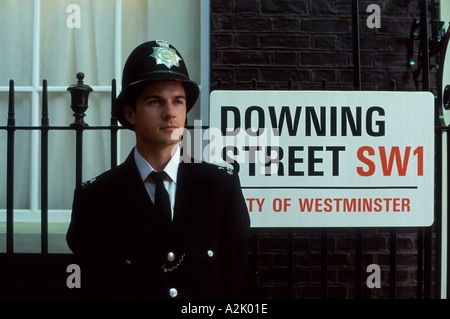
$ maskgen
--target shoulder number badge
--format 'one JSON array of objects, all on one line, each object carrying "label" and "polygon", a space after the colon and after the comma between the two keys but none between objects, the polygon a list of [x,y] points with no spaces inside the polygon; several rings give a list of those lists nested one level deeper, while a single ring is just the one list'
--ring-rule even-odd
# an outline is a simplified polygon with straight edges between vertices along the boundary
[{"label": "shoulder number badge", "polygon": [[97,179],[95,178],[94,178],[90,180],[82,183],[81,185],[83,189],[85,189]]},{"label": "shoulder number badge", "polygon": [[153,47],[153,53],[149,56],[155,58],[156,62],[157,65],[162,64],[166,65],[166,67],[170,69],[171,67],[175,65],[175,66],[179,67],[179,61],[182,60],[177,54],[175,50],[169,47],[169,43],[163,40],[160,40],[156,41],[159,46],[160,47]]},{"label": "shoulder number badge", "polygon": [[218,169],[221,170],[225,170],[229,175],[233,175],[233,170],[230,168],[222,166],[218,166]]}]

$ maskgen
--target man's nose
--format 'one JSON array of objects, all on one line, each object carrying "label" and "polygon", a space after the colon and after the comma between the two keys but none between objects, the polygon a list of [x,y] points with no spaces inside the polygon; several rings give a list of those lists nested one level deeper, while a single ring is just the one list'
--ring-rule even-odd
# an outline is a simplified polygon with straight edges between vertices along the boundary
[{"label": "man's nose", "polygon": [[164,104],[164,117],[171,118],[173,118],[175,115],[175,110],[174,105],[173,103],[169,101]]}]

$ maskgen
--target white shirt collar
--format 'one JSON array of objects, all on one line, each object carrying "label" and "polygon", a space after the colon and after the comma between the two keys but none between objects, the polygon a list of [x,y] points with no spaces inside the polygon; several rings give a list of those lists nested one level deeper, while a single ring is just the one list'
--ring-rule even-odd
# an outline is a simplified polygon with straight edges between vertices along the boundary
[{"label": "white shirt collar", "polygon": [[[155,170],[141,155],[138,151],[136,147],[134,149],[134,156],[137,168],[143,181],[145,181],[148,176],[151,172]],[[164,170],[168,175],[172,181],[176,183],[177,177],[178,168],[180,159],[180,147],[177,147],[177,149],[164,169]]]}]

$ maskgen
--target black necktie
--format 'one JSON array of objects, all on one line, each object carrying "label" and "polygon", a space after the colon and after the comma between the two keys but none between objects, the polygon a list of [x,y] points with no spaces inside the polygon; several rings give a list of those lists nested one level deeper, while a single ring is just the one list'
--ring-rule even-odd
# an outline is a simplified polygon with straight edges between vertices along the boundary
[{"label": "black necktie", "polygon": [[169,225],[171,221],[171,209],[169,195],[164,185],[164,179],[168,176],[166,172],[163,171],[159,172],[154,171],[149,175],[151,179],[155,181],[156,185],[155,192],[155,206],[158,213],[160,213],[166,225]]}]

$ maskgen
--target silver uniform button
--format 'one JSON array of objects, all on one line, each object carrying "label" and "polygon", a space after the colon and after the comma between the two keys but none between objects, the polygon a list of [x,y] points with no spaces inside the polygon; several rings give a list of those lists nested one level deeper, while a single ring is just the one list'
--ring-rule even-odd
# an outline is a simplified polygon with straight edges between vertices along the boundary
[{"label": "silver uniform button", "polygon": [[212,250],[208,250],[207,253],[207,254],[209,257],[213,257],[214,253]]},{"label": "silver uniform button", "polygon": [[174,298],[177,297],[178,293],[177,289],[175,288],[171,288],[170,287],[169,292],[170,297]]},{"label": "silver uniform button", "polygon": [[167,259],[170,263],[171,262],[175,260],[175,253],[171,252],[170,251],[167,255]]}]

